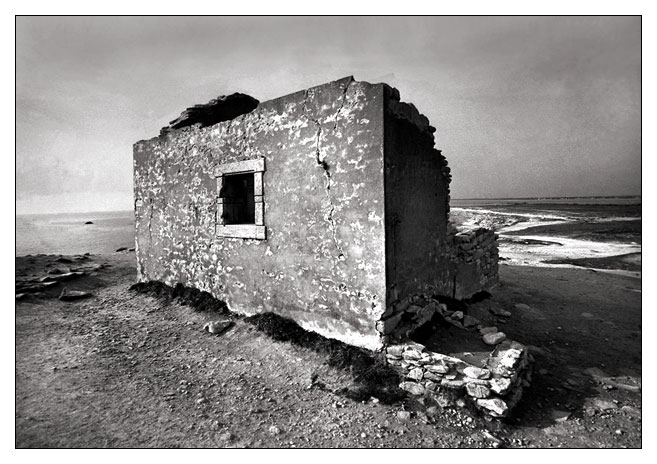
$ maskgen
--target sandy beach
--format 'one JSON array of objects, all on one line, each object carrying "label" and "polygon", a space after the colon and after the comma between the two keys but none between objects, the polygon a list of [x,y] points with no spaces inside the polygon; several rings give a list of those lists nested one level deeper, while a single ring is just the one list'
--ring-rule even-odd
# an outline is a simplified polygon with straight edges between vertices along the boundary
[{"label": "sandy beach", "polygon": [[[536,447],[641,447],[641,279],[572,266],[564,268],[500,265],[500,283],[487,298],[467,304],[467,312],[529,346],[536,361],[532,385],[510,419],[490,422],[467,408],[427,409],[422,403],[395,392],[392,374],[381,371],[373,360],[348,350],[327,352],[317,347],[326,345],[294,333],[281,339],[262,322],[229,315],[235,325],[219,337],[203,331],[203,325],[221,315],[213,311],[199,311],[178,301],[129,290],[136,278],[134,253],[126,250],[112,254],[67,256],[45,255],[16,258],[17,290],[64,273],[74,275],[26,293],[16,304],[16,447]],[[90,293],[89,297],[67,301],[58,300],[63,288]],[[510,311],[511,317],[494,316],[496,308]]]}]

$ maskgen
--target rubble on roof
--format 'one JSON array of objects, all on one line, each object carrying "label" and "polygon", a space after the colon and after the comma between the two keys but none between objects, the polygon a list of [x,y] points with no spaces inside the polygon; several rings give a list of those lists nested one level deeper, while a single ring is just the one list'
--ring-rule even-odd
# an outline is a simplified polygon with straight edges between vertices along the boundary
[{"label": "rubble on roof", "polygon": [[234,94],[220,96],[204,104],[195,105],[183,111],[179,117],[169,123],[170,124],[160,130],[160,135],[164,135],[174,130],[198,124],[202,127],[210,126],[220,122],[230,120],[254,110],[258,106],[259,101],[251,96],[240,93],[232,93]]}]

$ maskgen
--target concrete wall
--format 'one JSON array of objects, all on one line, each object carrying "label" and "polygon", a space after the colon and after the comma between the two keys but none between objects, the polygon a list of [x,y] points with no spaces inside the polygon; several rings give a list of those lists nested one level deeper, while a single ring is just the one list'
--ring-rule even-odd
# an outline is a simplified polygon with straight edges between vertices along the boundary
[{"label": "concrete wall", "polygon": [[[386,307],[385,264],[383,137],[383,85],[372,85],[345,79],[262,103],[251,113],[205,128],[194,126],[169,132],[160,137],[136,143],[134,149],[136,235],[139,280],[160,280],[170,285],[180,283],[207,291],[226,302],[232,310],[247,314],[270,311],[292,318],[305,328],[356,345],[374,349],[381,346],[382,340],[375,327]],[[213,174],[218,165],[264,157],[266,168],[263,177],[265,208],[266,240],[217,237],[217,181]]]}]

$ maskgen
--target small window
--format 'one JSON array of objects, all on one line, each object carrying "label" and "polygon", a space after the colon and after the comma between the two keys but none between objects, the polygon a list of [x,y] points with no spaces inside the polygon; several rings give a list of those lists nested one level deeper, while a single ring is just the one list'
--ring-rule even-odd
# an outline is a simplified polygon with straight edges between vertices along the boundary
[{"label": "small window", "polygon": [[219,165],[215,174],[217,178],[217,203],[216,236],[223,237],[266,239],[266,231],[264,223],[264,199],[263,188],[264,158],[257,159],[249,160]]},{"label": "small window", "polygon": [[223,222],[225,225],[238,224],[255,224],[254,180],[254,173],[247,174],[237,174],[225,176],[220,196],[223,200]]}]

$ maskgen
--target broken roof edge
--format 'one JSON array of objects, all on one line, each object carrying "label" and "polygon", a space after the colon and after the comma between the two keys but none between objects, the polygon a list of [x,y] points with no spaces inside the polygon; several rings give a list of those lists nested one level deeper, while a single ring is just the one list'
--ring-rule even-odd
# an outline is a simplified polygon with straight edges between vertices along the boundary
[{"label": "broken roof edge", "polygon": [[383,83],[386,101],[386,107],[390,113],[393,116],[407,121],[414,125],[422,132],[430,136],[433,140],[436,129],[435,127],[431,126],[429,119],[417,109],[413,103],[401,101],[399,90],[387,84]]},{"label": "broken roof edge", "polygon": [[[199,104],[189,107],[181,113],[179,117],[170,122],[169,126],[162,128],[159,135],[148,139],[140,140],[136,144],[162,137],[171,132],[180,130],[200,124],[203,127],[209,127],[229,120],[233,120],[251,112],[264,105],[275,105],[277,101],[301,94],[307,94],[321,88],[336,85],[344,88],[345,94],[351,85],[357,83],[363,85],[383,87],[387,110],[393,116],[407,121],[416,126],[423,133],[427,133],[433,140],[433,134],[436,130],[430,123],[428,118],[417,110],[414,104],[401,101],[399,90],[384,82],[374,83],[356,80],[352,74],[342,78],[296,91],[268,100],[261,102],[247,94],[235,93],[228,95],[224,95],[212,100],[205,104]],[[239,112],[230,117],[209,123],[200,120],[186,124],[180,124],[187,112],[194,112],[215,102],[236,97],[249,100],[251,108],[245,111]]]},{"label": "broken roof edge", "polygon": [[357,84],[372,86],[382,86],[384,90],[384,95],[386,103],[386,107],[393,116],[407,121],[416,126],[421,132],[425,133],[433,138],[436,128],[431,125],[429,119],[417,109],[413,103],[401,101],[400,94],[398,89],[384,82],[374,83],[356,80],[352,74],[348,76],[294,92],[259,103],[262,105],[272,103],[280,99],[285,99],[298,94],[309,93],[317,89],[337,84],[341,87],[344,87],[346,93],[350,85]]},{"label": "broken roof edge", "polygon": [[222,95],[203,104],[197,104],[184,110],[177,118],[169,122],[169,124],[160,130],[160,135],[164,135],[172,131],[199,124],[202,127],[212,126],[221,122],[232,120],[257,108],[260,102],[251,96],[241,93],[234,93],[229,95]]}]

